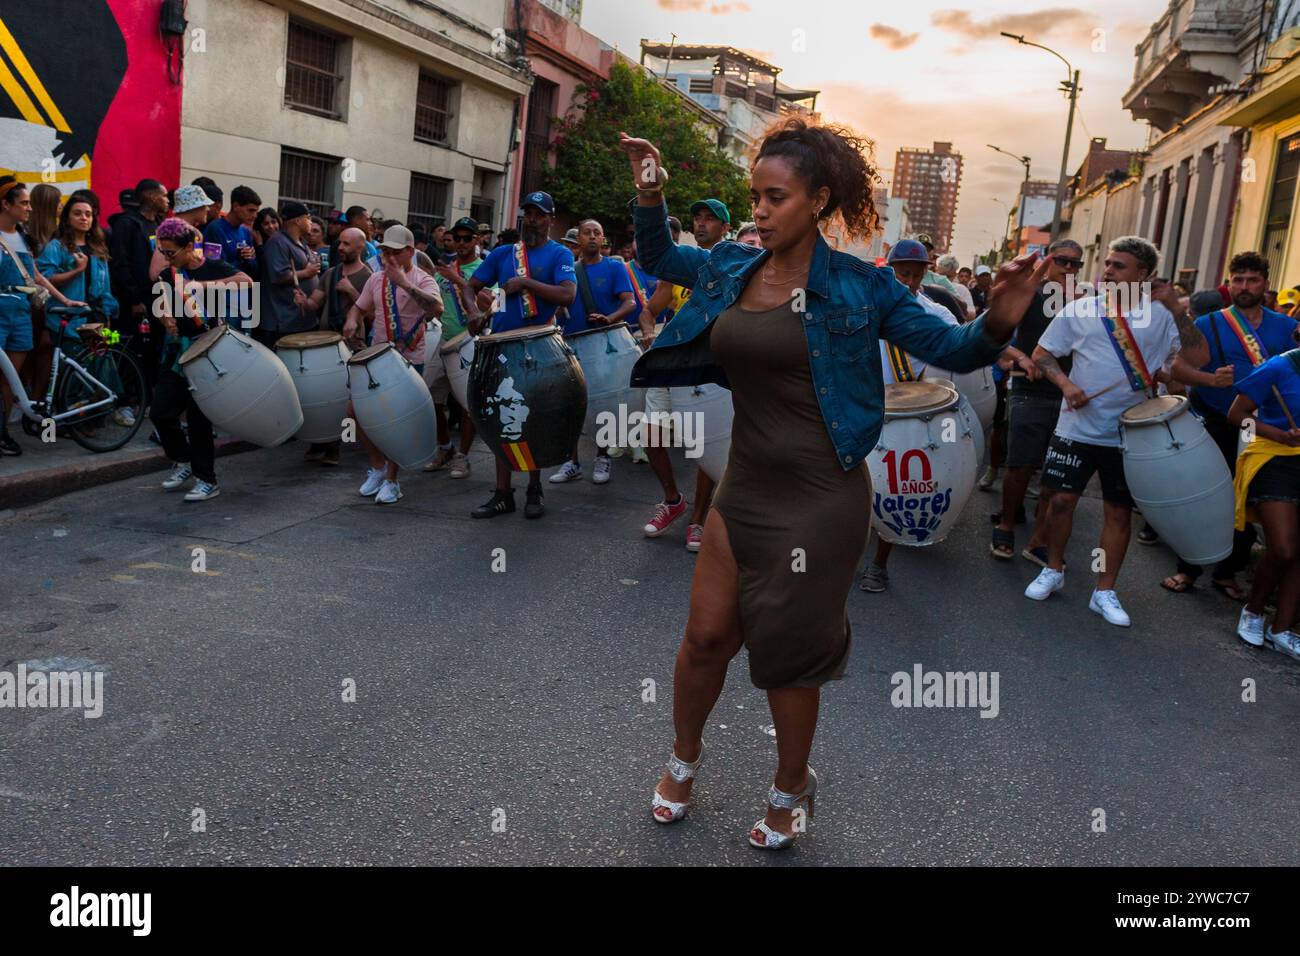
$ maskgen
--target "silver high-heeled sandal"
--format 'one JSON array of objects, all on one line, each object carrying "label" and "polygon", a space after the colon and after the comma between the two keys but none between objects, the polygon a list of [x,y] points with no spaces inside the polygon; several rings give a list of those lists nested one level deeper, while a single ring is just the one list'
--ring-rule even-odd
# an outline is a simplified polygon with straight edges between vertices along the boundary
[{"label": "silver high-heeled sandal", "polygon": [[[656,822],[663,824],[674,823],[684,818],[690,805],[690,801],[675,802],[664,799],[656,786],[652,803],[652,815]],[[692,763],[688,763],[677,757],[674,750],[666,769],[675,782],[683,783],[694,778],[703,758],[704,753],[702,745],[700,756]]]},{"label": "silver high-heeled sandal", "polygon": [[[769,805],[775,809],[797,810],[800,803],[806,803],[806,816],[808,820],[813,817],[817,778],[815,771],[808,766],[808,779],[804,789],[799,794],[791,794],[780,790],[774,786],[770,788],[768,796]],[[756,848],[772,850],[783,850],[793,845],[799,836],[798,832],[788,835],[772,829],[761,818],[749,832],[749,843]],[[761,840],[755,838],[761,835]]]}]

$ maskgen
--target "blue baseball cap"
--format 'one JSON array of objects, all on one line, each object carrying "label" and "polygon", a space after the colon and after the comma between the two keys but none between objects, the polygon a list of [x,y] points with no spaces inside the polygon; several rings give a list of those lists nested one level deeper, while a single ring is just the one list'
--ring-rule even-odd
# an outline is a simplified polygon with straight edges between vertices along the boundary
[{"label": "blue baseball cap", "polygon": [[690,206],[690,212],[693,217],[699,209],[706,209],[714,215],[718,219],[728,224],[731,224],[731,217],[727,206],[719,200],[714,198],[710,198],[697,201]]},{"label": "blue baseball cap", "polygon": [[548,193],[541,191],[537,191],[529,194],[525,197],[521,203],[521,207],[535,206],[547,214],[552,216],[555,212],[555,207],[553,199]]},{"label": "blue baseball cap", "polygon": [[889,251],[886,262],[890,264],[897,262],[923,262],[929,264],[929,254],[921,242],[911,239],[903,239],[894,244]]}]

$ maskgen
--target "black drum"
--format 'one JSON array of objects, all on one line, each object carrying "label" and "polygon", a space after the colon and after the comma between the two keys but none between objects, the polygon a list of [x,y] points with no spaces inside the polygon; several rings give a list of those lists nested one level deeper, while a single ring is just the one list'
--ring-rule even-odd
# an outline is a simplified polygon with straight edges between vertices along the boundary
[{"label": "black drum", "polygon": [[557,325],[531,326],[477,338],[467,385],[468,409],[480,435],[491,449],[507,461],[513,471],[528,471],[561,464],[569,458],[577,444],[586,414],[587,384],[574,352],[564,342]]}]

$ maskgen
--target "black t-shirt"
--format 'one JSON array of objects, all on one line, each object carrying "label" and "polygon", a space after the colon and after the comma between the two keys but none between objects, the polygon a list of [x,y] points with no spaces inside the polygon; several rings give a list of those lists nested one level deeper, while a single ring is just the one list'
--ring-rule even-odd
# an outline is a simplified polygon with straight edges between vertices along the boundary
[{"label": "black t-shirt", "polygon": [[972,297],[977,316],[987,307],[987,292],[976,284],[968,288]]},{"label": "black t-shirt", "polygon": [[[177,270],[173,267],[169,267],[158,276],[165,289],[171,313],[176,320],[178,335],[185,339],[192,339],[213,325],[220,315],[207,316],[205,312],[206,303],[215,300],[211,294],[197,289],[187,293],[197,305],[199,313],[204,316],[203,321],[197,320],[190,314],[190,310],[176,307]],[[239,274],[237,269],[223,260],[208,259],[196,269],[181,270],[180,285],[183,289],[188,282],[208,282],[232,277]],[[238,290],[232,289],[227,291],[237,294]],[[226,316],[235,314],[227,311]]]},{"label": "black t-shirt", "polygon": [[931,300],[949,310],[959,324],[964,324],[968,319],[963,305],[959,299],[942,287],[937,285],[923,285],[922,290]]},{"label": "black t-shirt", "polygon": [[[1056,313],[1048,310],[1048,299],[1041,289],[1035,295],[1016,331],[1014,344],[1016,348],[1031,358],[1043,333]],[[1062,396],[1061,390],[1044,377],[1031,382],[1017,369],[1013,369],[1011,387],[1016,393],[1060,400]],[[1073,360],[1067,356],[1057,358],[1062,371],[1069,374]]]}]

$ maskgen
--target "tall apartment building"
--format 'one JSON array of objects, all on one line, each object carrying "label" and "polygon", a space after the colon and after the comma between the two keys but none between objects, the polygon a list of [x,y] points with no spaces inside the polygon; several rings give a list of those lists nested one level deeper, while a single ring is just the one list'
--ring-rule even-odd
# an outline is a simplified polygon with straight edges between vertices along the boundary
[{"label": "tall apartment building", "polygon": [[951,142],[935,142],[931,149],[903,147],[896,152],[891,194],[905,200],[912,229],[917,233],[929,233],[939,254],[950,250],[962,170],[962,155],[953,149]]}]

